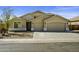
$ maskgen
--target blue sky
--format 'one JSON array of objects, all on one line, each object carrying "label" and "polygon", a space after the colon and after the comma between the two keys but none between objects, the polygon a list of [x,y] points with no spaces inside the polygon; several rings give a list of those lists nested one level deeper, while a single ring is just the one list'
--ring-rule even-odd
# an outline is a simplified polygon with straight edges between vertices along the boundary
[{"label": "blue sky", "polygon": [[78,16],[79,16],[79,6],[0,6],[0,14],[2,13],[1,10],[4,8],[9,7],[13,9],[13,11],[14,15],[19,16],[32,12],[39,10],[47,13],[52,13],[60,15],[66,18],[72,18]]}]

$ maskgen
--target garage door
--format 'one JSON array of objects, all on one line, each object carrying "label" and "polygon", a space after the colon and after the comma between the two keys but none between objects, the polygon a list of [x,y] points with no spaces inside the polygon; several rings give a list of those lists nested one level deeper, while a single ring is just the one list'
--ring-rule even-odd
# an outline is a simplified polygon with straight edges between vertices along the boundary
[{"label": "garage door", "polygon": [[47,23],[47,31],[51,31],[60,32],[65,31],[66,27],[65,29],[65,24],[63,23]]}]

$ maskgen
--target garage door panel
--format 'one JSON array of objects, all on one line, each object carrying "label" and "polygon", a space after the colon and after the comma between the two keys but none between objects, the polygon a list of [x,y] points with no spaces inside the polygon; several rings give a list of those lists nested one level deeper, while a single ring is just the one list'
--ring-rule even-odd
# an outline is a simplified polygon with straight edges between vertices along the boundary
[{"label": "garage door panel", "polygon": [[65,24],[63,23],[48,23],[47,26],[47,31],[65,31]]}]

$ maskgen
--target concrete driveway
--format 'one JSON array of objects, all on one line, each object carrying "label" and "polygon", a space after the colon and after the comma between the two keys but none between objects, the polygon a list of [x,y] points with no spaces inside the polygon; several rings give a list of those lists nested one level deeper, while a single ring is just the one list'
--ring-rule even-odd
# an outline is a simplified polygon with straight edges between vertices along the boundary
[{"label": "concrete driveway", "polygon": [[35,32],[33,36],[33,39],[37,40],[41,40],[53,42],[79,42],[79,33],[75,33],[63,32]]}]

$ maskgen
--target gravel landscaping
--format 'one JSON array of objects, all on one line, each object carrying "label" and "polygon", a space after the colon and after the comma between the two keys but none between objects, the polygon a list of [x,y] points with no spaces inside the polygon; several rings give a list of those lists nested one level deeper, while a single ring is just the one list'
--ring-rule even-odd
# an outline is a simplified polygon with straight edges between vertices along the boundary
[{"label": "gravel landscaping", "polygon": [[20,39],[27,38],[25,39],[33,38],[33,32],[10,32],[8,36],[3,36],[3,39]]}]

